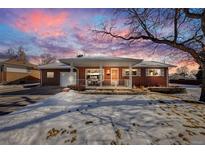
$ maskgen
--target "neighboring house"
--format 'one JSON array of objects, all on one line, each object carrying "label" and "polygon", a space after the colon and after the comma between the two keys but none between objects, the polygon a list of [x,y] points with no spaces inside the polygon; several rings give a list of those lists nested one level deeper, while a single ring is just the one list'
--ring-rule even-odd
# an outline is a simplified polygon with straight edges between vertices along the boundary
[{"label": "neighboring house", "polygon": [[125,87],[129,88],[143,86],[161,86],[165,87],[168,86],[168,68],[171,67],[175,67],[175,66],[163,63],[156,62],[152,61],[144,61],[140,59],[125,58],[113,57],[77,57],[75,58],[60,59],[59,63],[48,64],[39,67],[41,71],[41,83],[44,87],[44,85],[58,85],[63,87],[70,86],[81,86],[87,88],[87,89],[92,88],[117,87]]},{"label": "neighboring house", "polygon": [[5,84],[13,84],[30,83],[39,82],[40,80],[40,72],[36,66],[32,64],[31,64],[24,60],[21,60],[14,58],[10,59],[0,59],[0,83]]}]

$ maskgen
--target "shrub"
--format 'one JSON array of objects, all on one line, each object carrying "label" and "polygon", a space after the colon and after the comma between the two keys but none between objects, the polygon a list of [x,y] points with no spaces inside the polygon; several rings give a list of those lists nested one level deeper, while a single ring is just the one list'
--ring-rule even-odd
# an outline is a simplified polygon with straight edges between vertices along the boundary
[{"label": "shrub", "polygon": [[85,89],[85,86],[75,85],[71,85],[73,86],[69,86],[67,87],[73,90],[82,91],[86,90]]},{"label": "shrub", "polygon": [[163,93],[170,94],[182,93],[186,93],[186,88],[178,87],[151,87],[153,88],[148,88],[150,91],[155,92]]}]

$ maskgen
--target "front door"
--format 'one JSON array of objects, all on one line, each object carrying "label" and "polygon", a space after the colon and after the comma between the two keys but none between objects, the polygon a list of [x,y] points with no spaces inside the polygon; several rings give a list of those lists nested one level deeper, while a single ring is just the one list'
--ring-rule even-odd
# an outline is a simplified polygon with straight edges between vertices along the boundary
[{"label": "front door", "polygon": [[119,69],[117,68],[111,68],[111,85],[116,86],[119,84]]}]

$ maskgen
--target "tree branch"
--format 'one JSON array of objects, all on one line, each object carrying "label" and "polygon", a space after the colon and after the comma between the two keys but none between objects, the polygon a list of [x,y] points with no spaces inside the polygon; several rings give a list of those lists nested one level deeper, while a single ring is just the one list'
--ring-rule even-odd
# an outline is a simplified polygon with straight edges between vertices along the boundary
[{"label": "tree branch", "polygon": [[177,28],[178,24],[178,18],[179,10],[177,9],[175,9],[174,23],[174,42],[177,42],[178,32],[178,26]]},{"label": "tree branch", "polygon": [[134,40],[139,40],[141,39],[146,40],[150,40],[155,43],[162,44],[164,44],[175,48],[188,53],[192,55],[192,56],[196,61],[199,64],[201,64],[201,59],[194,49],[187,47],[183,44],[182,43],[180,44],[173,41],[168,40],[164,39],[163,40],[158,38],[151,37],[144,35],[136,36],[132,36],[126,37],[114,34],[110,31],[97,30],[93,30],[93,32],[104,34],[118,39],[122,39],[127,41]]},{"label": "tree branch", "polygon": [[186,16],[190,18],[201,19],[203,15],[204,14],[191,13],[190,12],[188,8],[185,8],[183,9],[185,14],[186,14]]}]

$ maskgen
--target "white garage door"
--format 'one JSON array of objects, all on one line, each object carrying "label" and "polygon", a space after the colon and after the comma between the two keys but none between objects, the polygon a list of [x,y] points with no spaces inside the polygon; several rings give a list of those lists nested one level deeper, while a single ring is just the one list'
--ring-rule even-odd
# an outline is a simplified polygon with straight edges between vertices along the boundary
[{"label": "white garage door", "polygon": [[6,70],[8,72],[15,72],[24,73],[28,73],[28,69],[23,68],[19,68],[7,67]]},{"label": "white garage door", "polygon": [[72,85],[76,85],[76,72],[60,72],[60,86],[63,87],[69,86]]}]

